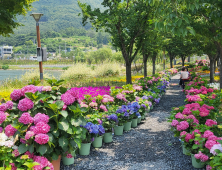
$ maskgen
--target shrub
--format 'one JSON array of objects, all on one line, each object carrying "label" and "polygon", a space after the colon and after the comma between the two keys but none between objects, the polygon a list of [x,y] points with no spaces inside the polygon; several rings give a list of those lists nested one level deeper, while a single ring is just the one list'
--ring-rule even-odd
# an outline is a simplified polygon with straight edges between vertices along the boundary
[{"label": "shrub", "polygon": [[63,67],[62,70],[68,70],[69,67],[67,66],[68,67]]},{"label": "shrub", "polygon": [[9,67],[8,65],[4,65],[3,64],[2,69],[6,70],[10,68]]},{"label": "shrub", "polygon": [[103,63],[103,64],[96,67],[95,70],[95,75],[98,76],[110,76],[119,75],[119,74],[121,70],[120,65],[119,67],[119,63],[110,63],[107,62]]},{"label": "shrub", "polygon": [[202,69],[202,71],[209,70],[210,70],[208,66],[203,66]]},{"label": "shrub", "polygon": [[[39,80],[40,76],[40,74],[38,70],[33,70],[31,71],[27,71],[23,76],[22,74],[21,81],[23,81],[29,83],[31,79],[32,80]],[[56,78],[52,75],[47,73],[44,73],[43,77],[46,78]]]},{"label": "shrub", "polygon": [[80,79],[90,77],[94,77],[94,75],[95,75],[93,70],[89,67],[87,67],[87,65],[82,63],[78,63],[70,67],[62,73],[61,78],[62,79]]}]

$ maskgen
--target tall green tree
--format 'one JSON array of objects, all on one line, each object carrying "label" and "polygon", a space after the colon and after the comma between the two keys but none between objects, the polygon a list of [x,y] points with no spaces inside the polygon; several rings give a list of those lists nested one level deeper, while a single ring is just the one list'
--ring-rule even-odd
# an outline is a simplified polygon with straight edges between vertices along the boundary
[{"label": "tall green tree", "polygon": [[[196,1],[190,0],[180,0],[174,1],[168,0],[160,1],[160,3],[166,2],[164,3],[167,4],[168,8],[162,8],[161,12],[163,17],[157,22],[157,26],[165,29],[166,30],[171,31],[175,34],[186,36],[189,32],[195,35],[195,33],[200,31],[206,27],[195,27],[195,24],[201,24],[208,27],[208,31],[206,32],[204,31],[201,35],[207,36],[212,42],[216,44],[218,50],[220,55],[220,59],[222,62],[222,31],[221,27],[222,21],[222,0],[200,0]],[[222,74],[220,74],[220,87],[222,90]],[[222,64],[219,70],[222,71]]]},{"label": "tall green tree", "polygon": [[106,9],[102,12],[99,8],[92,10],[91,5],[84,4],[79,1],[77,2],[82,10],[83,17],[82,21],[85,26],[88,20],[91,22],[92,26],[99,30],[103,29],[107,32],[112,36],[111,42],[113,46],[118,48],[121,51],[126,64],[126,75],[127,83],[132,83],[131,78],[131,66],[132,62],[138,53],[141,48],[142,44],[142,39],[140,38],[144,33],[148,26],[149,18],[149,13],[153,7],[144,0],[103,0],[102,4]]},{"label": "tall green tree", "polygon": [[28,12],[26,11],[31,9],[31,3],[37,0],[1,0],[0,3],[0,35],[6,36],[14,32],[13,28],[14,29],[21,25],[21,24],[17,22],[17,15],[24,15]]}]

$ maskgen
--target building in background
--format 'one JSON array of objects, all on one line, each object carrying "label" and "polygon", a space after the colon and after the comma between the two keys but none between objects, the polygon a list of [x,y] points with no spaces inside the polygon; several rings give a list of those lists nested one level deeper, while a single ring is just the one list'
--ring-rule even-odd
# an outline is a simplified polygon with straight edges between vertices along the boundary
[{"label": "building in background", "polygon": [[0,46],[0,59],[9,58],[12,56],[13,52],[13,47],[11,46]]}]

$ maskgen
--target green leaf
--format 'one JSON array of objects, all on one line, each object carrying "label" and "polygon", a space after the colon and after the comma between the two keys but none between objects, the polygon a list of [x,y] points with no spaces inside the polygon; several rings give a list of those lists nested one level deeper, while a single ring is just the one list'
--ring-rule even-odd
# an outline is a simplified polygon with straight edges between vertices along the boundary
[{"label": "green leaf", "polygon": [[46,134],[49,136],[49,141],[52,142],[53,142],[53,135],[50,133]]},{"label": "green leaf", "polygon": [[59,109],[63,108],[64,104],[64,102],[62,101],[56,101],[55,104],[56,104],[58,109]]},{"label": "green leaf", "polygon": [[28,147],[24,144],[20,144],[18,148],[19,153],[22,154],[26,152],[27,150],[28,152],[29,147]]},{"label": "green leaf", "polygon": [[196,144],[195,143],[192,147],[192,149],[197,149],[199,146]]},{"label": "green leaf", "polygon": [[71,119],[71,124],[74,126],[78,126],[83,125],[83,127],[86,123],[86,120],[82,117],[80,117],[76,119]]},{"label": "green leaf", "polygon": [[29,146],[29,152],[32,153],[34,152],[34,145],[32,144],[30,145]]},{"label": "green leaf", "polygon": [[68,112],[63,110],[63,111],[60,112],[63,117],[66,118],[68,116]]},{"label": "green leaf", "polygon": [[63,137],[59,138],[59,145],[62,147],[64,147],[68,145],[68,141],[66,137],[62,136]]},{"label": "green leaf", "polygon": [[76,138],[74,140],[76,144],[77,144],[80,149],[81,147],[81,140]]},{"label": "green leaf", "polygon": [[59,129],[66,131],[69,129],[69,124],[67,120],[64,119],[58,123],[60,124],[58,125]]},{"label": "green leaf", "polygon": [[67,90],[67,88],[61,87],[59,88],[62,94],[64,94]]},{"label": "green leaf", "polygon": [[37,151],[43,156],[47,151],[47,145],[40,145],[42,146],[38,147]]},{"label": "green leaf", "polygon": [[66,133],[73,134],[73,132],[72,128],[70,128],[66,131],[68,132]]},{"label": "green leaf", "polygon": [[36,165],[41,165],[37,162],[26,162],[22,165],[24,165],[31,169],[33,167]]},{"label": "green leaf", "polygon": [[53,131],[52,134],[56,137],[60,136],[59,135],[59,131]]},{"label": "green leaf", "polygon": [[53,152],[52,158],[53,160],[57,160],[59,156],[58,154],[54,153]]}]

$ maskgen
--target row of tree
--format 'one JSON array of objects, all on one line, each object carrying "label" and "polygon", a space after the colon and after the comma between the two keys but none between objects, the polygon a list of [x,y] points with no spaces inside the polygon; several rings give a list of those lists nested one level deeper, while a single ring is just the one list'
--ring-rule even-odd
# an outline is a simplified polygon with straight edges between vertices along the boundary
[{"label": "row of tree", "polygon": [[[103,11],[97,9],[93,9],[87,4],[78,2],[83,14],[82,22],[85,24],[89,21],[96,30],[105,29],[112,37],[112,45],[121,51],[126,64],[126,71],[127,83],[131,83],[131,64],[139,52],[143,55],[144,69],[144,76],[146,76],[146,66],[147,60],[150,56],[153,61],[153,67],[155,67],[156,56],[160,50],[167,51],[171,62],[171,68],[173,59],[177,56],[181,57],[183,66],[186,57],[195,54],[206,54],[209,56],[211,64],[211,81],[213,81],[214,64],[218,57],[222,58],[222,31],[221,27],[222,19],[222,2],[217,0],[200,0],[196,1],[190,0],[178,0],[174,1],[170,0],[133,0],[113,1],[103,0],[102,5],[107,8]],[[222,85],[222,77],[221,79],[221,87]]]}]

